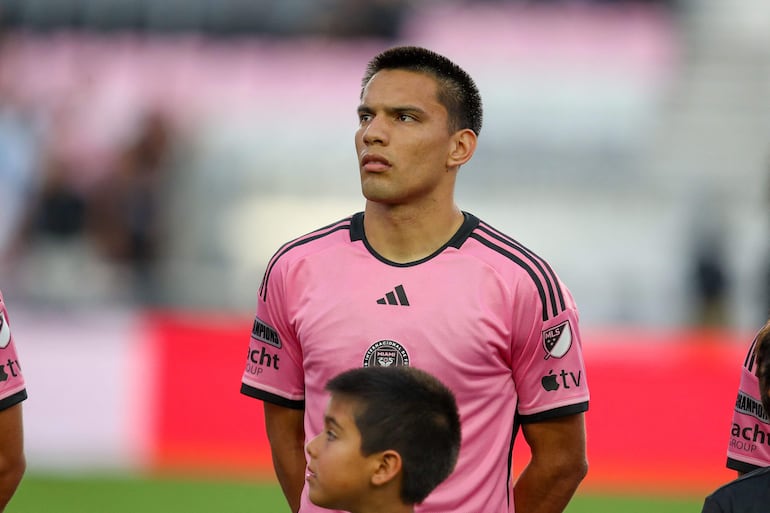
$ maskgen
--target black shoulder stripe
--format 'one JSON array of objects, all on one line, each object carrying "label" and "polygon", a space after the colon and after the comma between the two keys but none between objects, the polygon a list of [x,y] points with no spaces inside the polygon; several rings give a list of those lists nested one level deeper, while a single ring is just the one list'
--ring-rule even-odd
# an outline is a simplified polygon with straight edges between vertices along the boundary
[{"label": "black shoulder stripe", "polygon": [[746,358],[744,362],[744,367],[750,372],[756,372],[756,369],[754,369],[755,359],[755,351],[756,345],[758,341],[758,334],[754,339],[747,353]]},{"label": "black shoulder stripe", "polygon": [[259,294],[262,299],[266,301],[267,293],[267,283],[271,273],[275,265],[280,258],[292,249],[305,244],[332,234],[339,230],[350,229],[350,217],[341,221],[334,223],[286,243],[277,251],[271,259],[266,270],[259,290]]},{"label": "black shoulder stripe", "polygon": [[529,275],[533,281],[538,291],[542,305],[542,320],[544,321],[548,320],[548,306],[546,298],[546,294],[540,279],[531,267],[519,257],[474,232],[469,236],[487,247],[507,257],[524,269]]},{"label": "black shoulder stripe", "polygon": [[556,306],[556,299],[553,294],[555,289],[561,309],[561,311],[566,310],[566,306],[560,284],[553,270],[546,260],[539,256],[523,245],[514,239],[494,229],[488,225],[484,224],[479,226],[480,230],[501,242],[508,244],[526,256],[538,269],[546,279],[550,295],[554,316],[558,314]]}]

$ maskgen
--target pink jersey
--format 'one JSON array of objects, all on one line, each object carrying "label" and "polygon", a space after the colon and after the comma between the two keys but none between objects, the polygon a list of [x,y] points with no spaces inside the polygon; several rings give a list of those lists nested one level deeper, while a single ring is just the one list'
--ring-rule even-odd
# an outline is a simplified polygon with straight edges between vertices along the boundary
[{"label": "pink jersey", "polygon": [[727,467],[742,472],[748,472],[757,468],[770,466],[770,420],[761,402],[754,351],[757,342],[756,337],[750,347],[741,369],[740,383],[734,410],[730,437],[727,454]]},{"label": "pink jersey", "polygon": [[[455,236],[433,255],[411,264],[395,264],[376,254],[368,245],[363,232],[363,213],[358,214],[287,243],[271,258],[262,283],[241,392],[262,400],[305,410],[305,433],[308,440],[323,430],[323,412],[329,396],[323,389],[328,380],[344,370],[362,366],[409,365],[431,372],[453,390],[459,405],[463,438],[457,469],[415,510],[421,513],[466,513],[513,512],[510,453],[519,425],[587,411],[589,398],[574,300],[546,262],[522,246],[469,214]],[[301,513],[329,511],[310,504],[305,486]]]},{"label": "pink jersey", "polygon": [[26,399],[27,395],[24,378],[23,378],[20,367],[5,303],[3,299],[2,292],[0,292],[0,410],[6,409]]}]

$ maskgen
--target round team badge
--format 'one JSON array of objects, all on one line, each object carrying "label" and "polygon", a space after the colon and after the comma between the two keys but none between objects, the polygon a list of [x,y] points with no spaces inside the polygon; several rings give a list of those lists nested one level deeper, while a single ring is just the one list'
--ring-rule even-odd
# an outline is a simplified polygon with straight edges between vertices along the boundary
[{"label": "round team badge", "polygon": [[363,367],[370,367],[381,366],[385,367],[396,366],[400,366],[409,367],[409,356],[406,350],[397,342],[390,340],[381,340],[371,345],[364,356],[363,363]]}]

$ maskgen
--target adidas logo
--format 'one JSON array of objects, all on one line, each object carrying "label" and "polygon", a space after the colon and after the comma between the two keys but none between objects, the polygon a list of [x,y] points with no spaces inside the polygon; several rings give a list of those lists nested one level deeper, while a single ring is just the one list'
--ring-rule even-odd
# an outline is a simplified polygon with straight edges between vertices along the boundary
[{"label": "adidas logo", "polygon": [[377,299],[377,304],[386,305],[384,304],[392,305],[409,306],[409,302],[402,284],[395,287],[394,291],[387,292],[384,297]]}]

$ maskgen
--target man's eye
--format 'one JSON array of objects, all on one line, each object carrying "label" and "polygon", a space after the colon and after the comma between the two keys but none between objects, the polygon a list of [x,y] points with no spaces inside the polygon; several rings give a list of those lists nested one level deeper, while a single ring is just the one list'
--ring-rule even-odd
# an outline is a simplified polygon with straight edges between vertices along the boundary
[{"label": "man's eye", "polygon": [[337,438],[334,432],[332,431],[326,430],[327,440],[331,441],[336,439]]},{"label": "man's eye", "polygon": [[370,121],[372,116],[369,114],[360,114],[359,117],[359,122],[362,123]]},{"label": "man's eye", "polygon": [[401,121],[413,121],[415,118],[413,116],[406,114],[402,114],[398,115],[398,120]]}]

